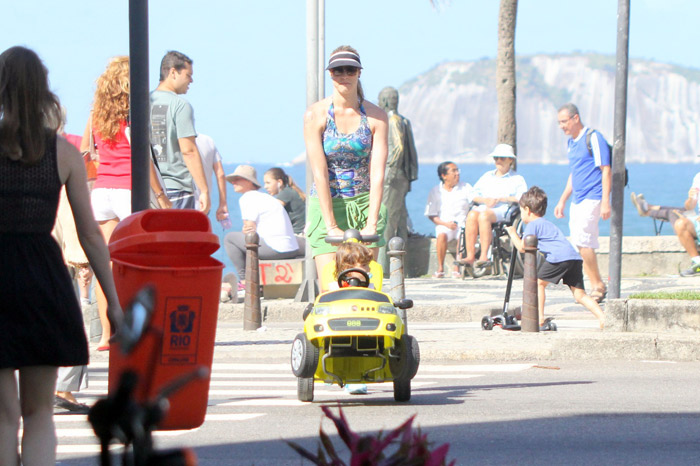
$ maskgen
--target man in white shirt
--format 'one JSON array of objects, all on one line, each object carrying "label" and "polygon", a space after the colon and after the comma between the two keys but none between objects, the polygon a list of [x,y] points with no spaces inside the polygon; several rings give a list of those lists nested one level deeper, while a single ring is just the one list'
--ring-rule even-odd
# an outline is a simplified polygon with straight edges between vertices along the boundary
[{"label": "man in white shirt", "polygon": [[[216,175],[216,180],[219,196],[219,205],[216,214],[217,221],[221,221],[228,217],[228,211],[226,195],[226,181],[224,169],[222,163],[222,158],[212,138],[204,134],[200,133],[196,136],[195,140],[202,162],[204,177],[209,189],[209,193],[212,193],[211,185],[212,175]],[[199,199],[199,190],[196,185],[194,187],[195,199]]]}]

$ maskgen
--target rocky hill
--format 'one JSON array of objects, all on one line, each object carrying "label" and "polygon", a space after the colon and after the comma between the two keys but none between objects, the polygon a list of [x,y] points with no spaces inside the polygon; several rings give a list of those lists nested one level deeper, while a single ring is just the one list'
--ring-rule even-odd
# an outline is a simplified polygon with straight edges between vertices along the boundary
[{"label": "rocky hill", "polygon": [[[412,121],[420,162],[427,163],[450,159],[460,163],[482,163],[496,144],[497,112],[495,81],[496,63],[494,59],[484,59],[477,61],[443,63],[401,86],[399,111]],[[571,55],[539,55],[518,57],[517,66],[517,136],[519,161],[526,163],[566,163],[565,137],[557,125],[557,108],[570,100],[579,107],[584,124],[600,130],[612,144],[613,132],[615,77],[615,57],[595,54],[575,54]],[[700,151],[700,70],[649,61],[630,60],[628,95],[626,162],[659,162],[668,163],[693,162]]]}]

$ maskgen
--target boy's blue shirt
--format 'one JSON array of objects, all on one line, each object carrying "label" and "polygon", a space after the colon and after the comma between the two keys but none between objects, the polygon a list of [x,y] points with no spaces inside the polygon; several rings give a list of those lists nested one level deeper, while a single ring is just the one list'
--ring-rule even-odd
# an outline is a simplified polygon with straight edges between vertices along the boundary
[{"label": "boy's blue shirt", "polygon": [[566,238],[561,230],[551,222],[541,217],[539,217],[531,222],[527,223],[523,232],[523,238],[529,235],[534,235],[538,241],[538,250],[543,253],[547,262],[553,263],[557,263],[569,260],[582,260],[581,256],[578,254],[572,245]]}]

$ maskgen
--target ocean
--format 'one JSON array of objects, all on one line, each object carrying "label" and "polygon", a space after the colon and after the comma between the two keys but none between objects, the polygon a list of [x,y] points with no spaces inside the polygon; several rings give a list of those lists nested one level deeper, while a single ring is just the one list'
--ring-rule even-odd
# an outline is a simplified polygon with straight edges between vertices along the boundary
[{"label": "ocean", "polygon": [[[630,199],[630,192],[643,193],[650,204],[680,206],[685,200],[693,178],[700,170],[700,165],[694,164],[629,164],[629,184],[624,190],[623,235],[628,236],[651,236],[655,235],[653,222],[650,218],[640,217]],[[549,207],[545,217],[557,225],[568,235],[568,202],[565,219],[556,219],[552,212],[565,186],[569,172],[568,165],[550,165],[520,164],[517,172],[522,175],[529,186],[538,185],[549,195]],[[439,181],[437,174],[437,164],[421,164],[419,168],[419,178],[414,182],[406,200],[407,208],[415,232],[425,235],[434,235],[434,224],[423,214],[428,193]],[[460,181],[474,184],[483,173],[494,168],[492,164],[458,164],[461,171]],[[242,224],[238,207],[238,194],[234,193],[232,186],[227,184],[227,202],[232,222],[232,231],[240,231]],[[223,240],[224,231],[215,217],[215,212],[218,205],[218,194],[215,188],[212,193],[212,209],[209,215],[214,232]],[[303,188],[305,184],[305,165],[299,165],[282,167]],[[213,256],[226,264],[226,271],[232,271],[231,263],[222,247]],[[269,164],[255,165],[260,183],[266,170],[275,165]],[[604,236],[609,235],[611,221],[600,221],[600,234]],[[662,235],[674,235],[673,229],[666,223],[662,229]],[[224,164],[225,173],[232,173],[237,164]]]}]

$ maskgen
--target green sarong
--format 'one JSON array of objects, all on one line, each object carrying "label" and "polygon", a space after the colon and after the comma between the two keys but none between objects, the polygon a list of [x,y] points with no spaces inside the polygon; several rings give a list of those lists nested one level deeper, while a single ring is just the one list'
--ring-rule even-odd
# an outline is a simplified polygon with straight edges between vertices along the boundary
[{"label": "green sarong", "polygon": [[[353,228],[359,231],[366,226],[367,216],[369,208],[369,191],[356,196],[345,198],[332,198],[332,206],[336,222],[339,228],[343,230]],[[325,239],[327,232],[320,206],[318,197],[309,197],[307,240],[310,242],[313,257],[322,254],[335,252],[336,246],[326,243]],[[383,237],[383,233],[386,226],[386,207],[382,204],[380,208],[377,226],[377,234],[381,238],[376,242],[367,247],[373,248],[385,246],[386,242]]]}]

